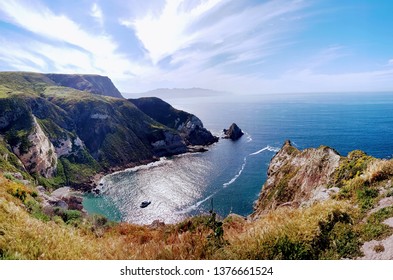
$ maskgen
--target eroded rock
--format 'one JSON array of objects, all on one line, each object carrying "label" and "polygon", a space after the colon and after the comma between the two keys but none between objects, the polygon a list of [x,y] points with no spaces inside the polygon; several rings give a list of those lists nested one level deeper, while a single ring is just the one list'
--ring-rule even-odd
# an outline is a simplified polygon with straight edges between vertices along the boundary
[{"label": "eroded rock", "polygon": [[301,151],[291,145],[291,141],[286,141],[282,148],[271,160],[267,173],[268,177],[263,187],[258,200],[255,205],[255,211],[252,215],[254,218],[271,210],[284,206],[298,207],[301,205],[308,204],[318,201],[327,200],[333,194],[337,192],[337,189],[329,189],[334,176],[333,175],[340,162],[340,156],[335,150],[325,146],[317,148],[311,148]]}]

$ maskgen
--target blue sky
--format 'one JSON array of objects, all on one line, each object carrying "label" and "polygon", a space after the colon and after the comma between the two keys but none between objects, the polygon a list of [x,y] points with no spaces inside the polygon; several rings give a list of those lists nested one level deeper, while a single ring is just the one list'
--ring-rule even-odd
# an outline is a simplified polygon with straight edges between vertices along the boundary
[{"label": "blue sky", "polygon": [[24,71],[66,73],[91,73],[109,76],[122,92],[141,92],[157,88],[184,88],[197,87],[249,94],[284,92],[378,91],[393,91],[393,1],[385,0],[274,0],[270,1],[254,0],[122,0],[100,1],[40,0],[22,1],[2,0],[0,4],[0,70],[5,71],[15,70]]}]

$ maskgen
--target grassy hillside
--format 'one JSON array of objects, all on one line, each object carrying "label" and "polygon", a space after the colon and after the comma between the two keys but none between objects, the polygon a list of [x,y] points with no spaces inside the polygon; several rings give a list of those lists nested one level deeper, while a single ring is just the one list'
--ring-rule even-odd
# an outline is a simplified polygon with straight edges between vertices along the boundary
[{"label": "grassy hillside", "polygon": [[[7,174],[0,175],[0,258],[5,259],[329,259],[356,258],[362,255],[361,248],[362,244],[370,240],[382,240],[393,233],[391,228],[382,222],[393,215],[393,206],[378,207],[378,203],[389,198],[393,193],[391,182],[393,171],[393,161],[382,160],[367,158],[367,164],[363,164],[364,157],[344,157],[337,171],[338,193],[325,201],[298,208],[288,207],[281,207],[263,214],[253,220],[246,220],[234,214],[222,220],[213,214],[195,217],[174,225],[140,226],[122,223],[118,224],[108,222],[104,217],[94,216],[85,216],[75,210],[45,214],[39,204],[40,199],[34,187],[25,186]],[[379,246],[376,251],[385,249]]]},{"label": "grassy hillside", "polygon": [[[104,96],[105,92],[94,92],[100,89],[105,90],[105,83],[110,83],[112,91],[114,87],[107,77],[76,75],[55,75],[20,72],[0,72],[0,134],[2,141],[1,145],[3,152],[18,154],[19,158],[31,151],[32,146],[44,144],[46,140],[34,134],[37,130],[35,120],[54,147],[49,150],[59,153],[57,171],[53,178],[42,178],[39,172],[35,172],[36,161],[42,161],[45,155],[41,155],[41,159],[24,159],[25,170],[47,187],[65,185],[80,186],[89,181],[92,176],[101,171],[106,171],[137,164],[147,161],[154,160],[157,156],[174,154],[187,151],[187,147],[177,131],[154,120],[140,110],[132,103],[125,99]],[[9,169],[11,164],[17,169],[13,155],[0,162]],[[84,86],[87,80],[90,86],[82,88],[87,91],[75,90]],[[101,79],[105,82],[99,86],[93,88]],[[160,147],[152,145],[156,143],[164,142]],[[60,83],[71,87],[59,86]],[[169,137],[177,134],[177,138]],[[171,142],[167,139],[176,139]]]}]

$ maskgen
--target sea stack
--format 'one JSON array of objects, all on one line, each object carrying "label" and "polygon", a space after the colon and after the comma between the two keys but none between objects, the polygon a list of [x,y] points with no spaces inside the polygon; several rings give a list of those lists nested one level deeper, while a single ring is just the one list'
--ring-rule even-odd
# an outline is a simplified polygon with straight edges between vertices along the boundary
[{"label": "sea stack", "polygon": [[224,138],[228,138],[234,141],[237,140],[244,134],[242,130],[238,127],[236,123],[232,123],[232,124],[229,128],[229,129],[223,129],[225,136]]}]

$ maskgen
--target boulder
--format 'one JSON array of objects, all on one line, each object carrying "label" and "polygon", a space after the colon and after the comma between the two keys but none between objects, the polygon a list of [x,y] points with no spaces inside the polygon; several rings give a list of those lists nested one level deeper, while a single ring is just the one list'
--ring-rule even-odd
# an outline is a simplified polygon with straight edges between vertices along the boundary
[{"label": "boulder", "polygon": [[237,140],[244,134],[242,130],[238,127],[236,123],[232,123],[232,124],[229,128],[229,129],[223,129],[225,136],[224,138],[228,138],[235,141],[236,140]]}]

